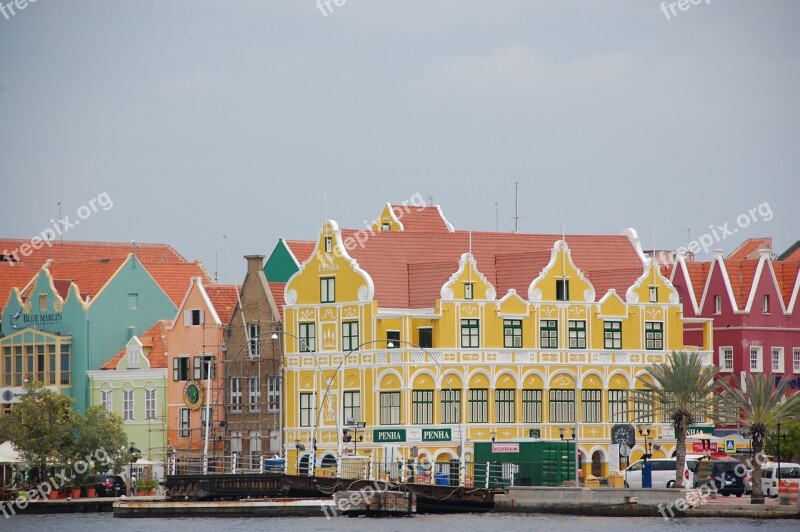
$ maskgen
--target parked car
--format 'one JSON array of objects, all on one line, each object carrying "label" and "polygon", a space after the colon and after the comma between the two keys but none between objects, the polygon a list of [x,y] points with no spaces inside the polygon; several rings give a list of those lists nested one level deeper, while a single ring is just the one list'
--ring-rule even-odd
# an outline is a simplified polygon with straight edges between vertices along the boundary
[{"label": "parked car", "polygon": [[752,469],[748,469],[744,478],[745,492],[745,494],[750,495],[752,492],[752,479],[753,471]]},{"label": "parked car", "polygon": [[[671,488],[675,486],[677,463],[675,458],[669,459],[651,459],[647,461],[651,466],[652,488]],[[625,481],[625,486],[632,488],[642,488],[642,472],[644,464],[644,460],[639,460],[624,470],[623,474]],[[688,466],[689,462],[688,460],[684,467],[684,486],[691,486],[693,481],[693,476]]]},{"label": "parked car", "polygon": [[123,478],[117,475],[88,475],[84,488],[96,488],[96,496],[109,497],[117,497],[126,494],[127,486]]},{"label": "parked car", "polygon": [[[778,485],[777,463],[771,462],[763,466],[762,475],[762,486],[763,494],[768,497],[777,497],[779,492]],[[787,481],[800,485],[800,464],[794,463],[782,463],[780,467],[780,480]]]}]

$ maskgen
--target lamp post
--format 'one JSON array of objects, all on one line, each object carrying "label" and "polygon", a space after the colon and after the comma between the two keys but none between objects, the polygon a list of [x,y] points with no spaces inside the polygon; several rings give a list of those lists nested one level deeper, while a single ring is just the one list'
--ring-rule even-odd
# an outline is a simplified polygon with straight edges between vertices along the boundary
[{"label": "lamp post", "polygon": [[652,427],[648,424],[640,425],[637,427],[639,435],[644,437],[645,441],[645,452],[643,455],[643,459],[645,464],[649,458],[651,458],[650,450],[648,444],[648,438],[652,431]]},{"label": "lamp post", "polygon": [[576,486],[578,486],[578,461],[579,451],[577,445],[577,434],[575,428],[570,428],[571,432],[569,436],[567,436],[567,432],[565,428],[558,428],[559,432],[559,436],[561,441],[571,441],[575,440],[575,455],[576,465],[575,469],[576,479]]},{"label": "lamp post", "polygon": [[494,431],[491,431],[490,434],[490,438],[493,444],[495,442],[497,435],[498,434]]}]

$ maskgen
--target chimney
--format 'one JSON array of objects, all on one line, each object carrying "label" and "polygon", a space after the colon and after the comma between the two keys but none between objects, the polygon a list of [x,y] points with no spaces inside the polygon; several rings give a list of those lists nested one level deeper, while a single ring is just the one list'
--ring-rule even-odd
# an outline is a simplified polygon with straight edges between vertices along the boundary
[{"label": "chimney", "polygon": [[265,257],[264,255],[248,255],[244,257],[247,261],[247,268],[248,274],[257,274],[258,272],[263,270],[263,265]]}]

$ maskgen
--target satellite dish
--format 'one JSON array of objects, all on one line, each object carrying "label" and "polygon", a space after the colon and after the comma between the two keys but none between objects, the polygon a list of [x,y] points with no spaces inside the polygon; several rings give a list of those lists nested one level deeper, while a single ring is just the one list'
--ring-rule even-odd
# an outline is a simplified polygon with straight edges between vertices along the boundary
[{"label": "satellite dish", "polygon": [[630,455],[631,449],[628,445],[624,444],[620,444],[619,447],[619,455],[623,457],[627,457]]}]

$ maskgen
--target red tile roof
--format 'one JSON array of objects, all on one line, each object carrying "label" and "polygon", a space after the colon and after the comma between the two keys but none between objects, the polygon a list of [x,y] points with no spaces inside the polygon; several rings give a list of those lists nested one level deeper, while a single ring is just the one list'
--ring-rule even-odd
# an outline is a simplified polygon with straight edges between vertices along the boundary
[{"label": "red tile roof", "polygon": [[[49,268],[59,293],[72,282],[76,282],[83,297],[96,295],[131,253],[135,252],[136,256],[176,306],[180,304],[192,277],[201,276],[211,284],[210,277],[199,262],[190,263],[167,244],[137,243],[135,247],[129,243],[76,241],[54,241],[51,247],[46,245],[37,250],[32,249],[28,257],[18,256],[22,261],[13,265],[4,260],[0,265],[0,304],[4,304],[12,287],[24,288],[50,259]],[[9,254],[29,241],[21,239],[0,238],[0,250],[8,250]]]},{"label": "red tile roof", "polygon": [[[470,231],[427,233],[378,231],[366,240],[365,245],[357,247],[349,253],[373,279],[375,286],[375,297],[383,308],[430,308],[438,297],[441,286],[456,271],[461,255],[470,250]],[[555,234],[525,234],[475,231],[471,233],[473,254],[477,262],[477,267],[495,287],[500,298],[511,288],[515,288],[524,298],[530,284],[539,274],[549,260],[552,247],[562,236]],[[643,266],[631,242],[625,235],[566,235],[567,242],[572,252],[573,261],[586,275],[593,271],[624,270],[618,275],[598,274],[602,286],[615,288],[623,295],[632,283],[626,284],[635,269],[638,273],[633,279],[641,275]],[[343,241],[356,232],[352,229],[342,229]],[[600,298],[605,294],[597,291],[596,298]],[[297,241],[286,241],[291,246]]]},{"label": "red tile roof", "polygon": [[269,287],[276,305],[278,309],[281,321],[283,318],[283,306],[285,305],[284,290],[287,283],[269,282]]},{"label": "red tile roof", "polygon": [[737,306],[741,310],[745,308],[751,290],[753,285],[754,278],[759,260],[733,260],[725,259],[725,267],[727,271],[731,286]]},{"label": "red tile roof", "polygon": [[[138,336],[139,340],[143,345],[143,351],[150,363],[151,369],[162,368],[167,368],[167,355],[168,349],[166,332],[165,330],[171,322],[168,320],[159,320],[146,331]],[[124,348],[102,365],[100,369],[105,370],[115,370],[120,360],[125,356],[126,348]]]},{"label": "red tile roof", "polygon": [[300,264],[306,261],[310,257],[314,250],[317,243],[313,241],[293,240],[285,240],[285,242]]},{"label": "red tile roof", "polygon": [[800,261],[800,241],[797,241],[793,244],[778,257],[778,260],[783,261]]},{"label": "red tile roof", "polygon": [[[703,262],[687,261],[685,263],[695,297],[698,306],[701,302],[711,266],[712,262]],[[683,282],[682,278],[679,282]]]},{"label": "red tile roof", "polygon": [[800,262],[790,261],[776,261],[772,263],[774,269],[777,282],[785,306],[788,307],[800,269]]},{"label": "red tile roof", "polygon": [[238,293],[239,287],[236,285],[204,285],[204,288],[223,325],[228,325],[238,302]]},{"label": "red tile roof", "polygon": [[435,233],[449,232],[450,230],[438,206],[433,206],[417,207],[410,205],[406,206],[400,205],[390,205],[397,219],[403,224],[403,231],[410,232]]},{"label": "red tile roof", "polygon": [[738,260],[759,259],[759,249],[767,249],[772,250],[772,237],[761,237],[759,238],[752,238],[746,240],[730,254],[728,255],[727,259]]}]

